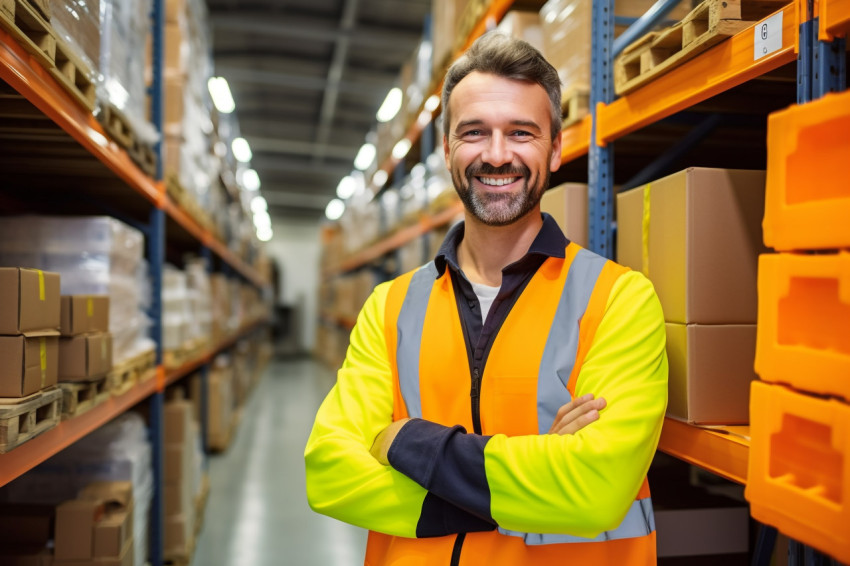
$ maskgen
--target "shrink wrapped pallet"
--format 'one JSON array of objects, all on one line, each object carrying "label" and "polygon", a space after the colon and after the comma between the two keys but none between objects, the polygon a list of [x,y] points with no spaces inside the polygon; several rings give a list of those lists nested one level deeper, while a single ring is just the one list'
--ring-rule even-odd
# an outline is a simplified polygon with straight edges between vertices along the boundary
[{"label": "shrink wrapped pallet", "polygon": [[75,52],[95,75],[99,71],[101,48],[102,4],[100,0],[50,0],[50,23],[59,38],[65,41]]}]

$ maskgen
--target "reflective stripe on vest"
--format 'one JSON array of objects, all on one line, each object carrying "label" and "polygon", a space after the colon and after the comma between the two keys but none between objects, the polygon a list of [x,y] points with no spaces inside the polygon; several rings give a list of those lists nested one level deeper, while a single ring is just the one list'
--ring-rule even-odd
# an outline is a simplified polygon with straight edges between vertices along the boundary
[{"label": "reflective stripe on vest", "polygon": [[[550,258],[547,262],[570,262],[565,267],[562,263],[546,266],[545,271],[549,276],[561,269],[562,289],[548,333],[536,373],[538,434],[547,434],[559,408],[572,399],[570,378],[573,373],[580,347],[580,326],[595,288],[606,265],[619,267],[600,256],[570,243],[565,259]],[[420,390],[420,369],[424,325],[432,293],[448,273],[440,277],[435,264],[431,261],[413,274],[404,295],[396,322],[396,363],[399,390],[408,415],[412,418],[423,418],[422,402]],[[634,501],[620,525],[615,530],[604,532],[592,539],[569,535],[525,533],[498,529],[501,534],[521,538],[528,546],[564,543],[584,543],[647,536],[655,530],[651,499],[644,483],[640,498]],[[597,309],[604,309],[608,297],[604,297]],[[542,276],[543,268],[533,277]],[[510,315],[505,324],[510,324]],[[568,269],[565,276],[562,269]]]}]

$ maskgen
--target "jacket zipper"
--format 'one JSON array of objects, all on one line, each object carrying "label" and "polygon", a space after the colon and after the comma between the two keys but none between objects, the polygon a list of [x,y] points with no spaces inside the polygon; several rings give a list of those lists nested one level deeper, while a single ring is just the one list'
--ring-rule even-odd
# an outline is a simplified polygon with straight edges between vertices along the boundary
[{"label": "jacket zipper", "polygon": [[450,566],[459,566],[461,552],[466,533],[459,533],[456,538],[453,548],[451,557]]},{"label": "jacket zipper", "polygon": [[481,373],[478,367],[475,367],[472,372],[471,389],[470,393],[471,399],[471,407],[473,427],[475,434],[482,434],[482,430],[480,416],[480,399],[481,377]]}]

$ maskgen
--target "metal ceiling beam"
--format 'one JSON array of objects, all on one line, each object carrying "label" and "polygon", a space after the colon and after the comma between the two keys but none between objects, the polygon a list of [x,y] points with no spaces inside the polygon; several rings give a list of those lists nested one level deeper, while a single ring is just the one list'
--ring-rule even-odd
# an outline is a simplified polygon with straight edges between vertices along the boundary
[{"label": "metal ceiling beam", "polygon": [[341,34],[336,41],[333,55],[327,78],[328,87],[324,92],[319,121],[316,138],[317,150],[314,156],[314,162],[322,161],[327,152],[329,139],[337,105],[342,76],[346,63],[350,39],[348,33],[355,28],[358,0],[346,0],[343,5],[340,27]]},{"label": "metal ceiling beam", "polygon": [[325,19],[284,16],[271,16],[267,11],[249,12],[241,9],[238,13],[225,12],[213,13],[210,19],[214,32],[238,31],[248,33],[254,36],[263,35],[291,39],[301,39],[313,41],[335,42],[342,36],[346,36],[353,44],[397,50],[413,49],[422,35],[419,28],[410,32],[399,31],[397,26],[391,29],[374,26],[358,26],[349,30],[341,30],[336,24],[329,24]]},{"label": "metal ceiling beam", "polygon": [[[313,156],[319,151],[318,144],[308,142],[251,136],[250,143],[253,152],[278,153]],[[353,159],[356,154],[358,148],[354,148],[346,146],[330,145],[325,145],[324,155],[341,159]]]},{"label": "metal ceiling beam", "polygon": [[[302,75],[297,75],[273,71],[257,70],[233,67],[225,65],[217,66],[217,74],[226,77],[229,83],[234,84],[241,82],[314,91],[315,90],[324,91],[328,86],[327,78]],[[361,83],[345,81],[340,83],[340,88],[349,93],[372,97],[379,97],[386,93],[388,86],[384,84],[376,84],[367,82]]]}]

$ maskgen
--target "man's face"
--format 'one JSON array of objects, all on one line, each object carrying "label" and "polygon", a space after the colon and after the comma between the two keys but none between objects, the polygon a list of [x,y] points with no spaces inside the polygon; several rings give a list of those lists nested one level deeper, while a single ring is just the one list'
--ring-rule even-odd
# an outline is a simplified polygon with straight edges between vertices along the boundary
[{"label": "man's face", "polygon": [[513,80],[486,73],[473,72],[461,80],[455,87],[449,99],[451,123],[447,125],[443,151],[456,189],[467,210],[483,223],[492,226],[504,226],[514,222],[536,208],[549,182],[550,173],[560,167],[560,136],[552,141],[550,103],[546,92],[540,85]]}]

